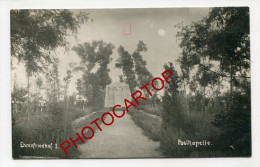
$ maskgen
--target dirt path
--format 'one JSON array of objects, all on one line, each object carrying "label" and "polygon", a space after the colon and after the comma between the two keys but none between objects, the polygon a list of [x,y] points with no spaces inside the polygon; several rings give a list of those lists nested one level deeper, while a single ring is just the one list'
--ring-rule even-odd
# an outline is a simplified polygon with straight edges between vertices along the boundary
[{"label": "dirt path", "polygon": [[[109,126],[102,124],[101,127],[103,131],[102,132],[98,131],[96,132],[94,137],[86,143],[79,146],[79,151],[80,149],[81,154],[80,158],[127,158],[158,157],[162,157],[162,154],[155,149],[159,147],[159,142],[152,141],[142,134],[142,129],[135,125],[130,115],[126,114],[123,118],[115,118],[115,122]],[[109,116],[105,119],[111,119]],[[105,120],[105,122],[110,122],[109,120]],[[118,113],[119,116],[122,113]]]}]

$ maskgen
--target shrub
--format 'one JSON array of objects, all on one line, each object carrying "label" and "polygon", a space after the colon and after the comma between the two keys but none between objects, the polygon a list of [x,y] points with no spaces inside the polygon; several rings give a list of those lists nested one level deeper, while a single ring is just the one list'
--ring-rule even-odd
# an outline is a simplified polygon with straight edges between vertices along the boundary
[{"label": "shrub", "polygon": [[[233,97],[232,99],[232,103],[228,103],[226,107],[223,107],[217,115],[212,123],[214,126],[218,127],[221,133],[216,139],[217,144],[216,146],[219,150],[224,151],[232,145],[236,151],[240,151],[244,152],[243,155],[250,156],[251,154],[251,106],[250,93],[243,95],[242,96],[239,92],[235,92]],[[225,143],[220,142],[224,139]]]},{"label": "shrub", "polygon": [[128,113],[132,116],[132,118],[137,125],[137,126],[141,127],[144,134],[145,135],[149,137],[149,138],[153,140],[158,141],[160,140],[161,132],[161,119],[157,117],[151,117],[148,115],[144,113],[137,110],[133,110]]},{"label": "shrub", "polygon": [[191,147],[189,146],[179,146],[178,143],[178,139],[184,140],[189,139],[190,139],[182,130],[178,131],[178,130],[172,127],[164,127],[162,130],[160,144],[160,150],[168,157],[189,157],[189,156],[191,152]]},{"label": "shrub", "polygon": [[149,105],[142,106],[142,109],[140,109],[147,113],[158,116],[161,116],[162,114],[160,105],[157,106],[159,107],[154,107],[150,105]]},{"label": "shrub", "polygon": [[[51,158],[55,157],[60,158],[75,158],[79,154],[77,149],[70,150],[71,148],[67,149],[70,153],[68,156],[64,154],[63,150],[58,146],[61,142],[68,139],[71,135],[75,134],[71,126],[72,121],[76,119],[85,115],[89,111],[74,108],[73,111],[64,107],[58,103],[54,103],[48,106],[48,112],[44,113],[27,113],[27,115],[16,118],[13,117],[12,136],[13,140],[13,157],[18,158],[21,156],[33,156],[36,158],[42,157]],[[34,143],[39,144],[48,144],[53,143],[53,150],[47,149],[42,149],[38,148],[34,149],[28,148],[20,148],[20,142],[22,142],[30,144]],[[58,148],[59,149],[55,149],[55,144],[57,144]]]}]

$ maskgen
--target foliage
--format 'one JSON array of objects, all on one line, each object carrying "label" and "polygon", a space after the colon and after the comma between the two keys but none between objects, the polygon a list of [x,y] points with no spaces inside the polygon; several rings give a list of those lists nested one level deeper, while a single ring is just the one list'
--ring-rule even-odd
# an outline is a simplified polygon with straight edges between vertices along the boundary
[{"label": "foliage", "polygon": [[225,150],[232,145],[235,150],[238,151],[242,151],[246,153],[247,155],[251,155],[251,113],[249,112],[251,109],[251,105],[250,94],[246,95],[242,95],[238,92],[234,93],[233,103],[227,103],[225,107],[217,114],[214,121],[212,121],[212,124],[217,127],[221,129],[220,139],[218,140],[222,140],[225,139],[225,143],[218,144],[217,147],[218,146],[220,150]]},{"label": "foliage", "polygon": [[[81,59],[81,66],[83,70],[83,74],[82,79],[78,80],[77,87],[79,94],[83,94],[87,99],[89,104],[93,106],[97,105],[102,106],[103,106],[104,102],[104,93],[106,85],[110,84],[111,80],[108,73],[109,73],[108,65],[111,60],[113,60],[109,57],[112,55],[112,51],[114,47],[114,45],[110,43],[106,43],[102,41],[93,41],[92,43],[88,43],[80,44],[72,49],[78,54],[78,55]],[[92,71],[95,70],[97,71]]]},{"label": "foliage", "polygon": [[220,78],[229,79],[231,95],[234,87],[240,87],[240,78],[248,79],[250,64],[250,56],[249,51],[250,47],[249,38],[249,8],[245,7],[233,7],[231,8],[212,8],[208,16],[201,21],[195,22],[188,26],[182,26],[180,32],[178,32],[177,37],[181,38],[180,46],[182,49],[182,55],[179,60],[182,70],[184,79],[188,81],[191,79],[190,71],[195,69],[195,78],[201,87],[206,87],[209,85],[214,85],[219,84]]},{"label": "foliage", "polygon": [[[148,49],[146,45],[143,41],[139,41],[137,48],[132,55],[134,61],[135,67],[135,72],[137,76],[137,83],[138,87],[141,87],[150,82],[151,82],[154,77],[153,76],[148,70],[146,67],[147,64],[145,60],[143,60],[141,53],[144,52],[146,52]],[[151,89],[151,85],[148,86],[148,87],[150,90],[154,90],[152,89]],[[144,93],[146,94],[146,97],[148,97],[148,93]]]},{"label": "foliage", "polygon": [[[73,149],[73,146],[67,150],[71,153],[67,156],[59,146],[61,142],[68,139],[73,135],[76,135],[72,128],[71,124],[74,120],[87,114],[88,111],[75,108],[72,109],[68,108],[67,110],[63,107],[61,103],[53,103],[48,106],[48,112],[43,112],[31,113],[29,120],[27,115],[16,117],[14,120],[12,128],[12,133],[13,143],[12,141],[13,149],[13,158],[22,158],[18,156],[31,156],[41,158],[39,157],[51,158],[55,157],[60,158],[76,158],[79,154],[78,149]],[[26,149],[20,149],[20,142],[23,142],[27,144],[34,144],[32,143],[41,144],[52,144],[52,150],[48,149],[42,149],[36,148],[32,151],[30,148]],[[55,144],[57,144],[57,149],[55,148]]]},{"label": "foliage", "polygon": [[152,117],[145,113],[137,110],[134,110],[128,113],[132,116],[131,117],[137,126],[141,127],[144,134],[145,135],[149,137],[151,139],[155,141],[160,141],[161,137],[161,124],[162,122],[160,118],[158,117]]},{"label": "foliage", "polygon": [[46,82],[45,91],[46,89],[46,93],[48,100],[47,98],[48,103],[54,103],[59,101],[61,96],[61,86],[59,78],[58,63],[59,63],[57,58],[55,60],[52,65],[48,67],[49,69],[49,71],[45,73]]},{"label": "foliage", "polygon": [[18,103],[16,102],[20,103],[18,102],[22,103],[26,101],[26,98],[28,94],[28,91],[24,88],[20,88],[16,86],[15,86],[11,95],[11,100],[12,98],[13,103]]},{"label": "foliage", "polygon": [[[98,118],[102,118],[100,117],[107,111],[103,109],[105,108],[100,109],[102,108],[89,108],[90,112],[86,115],[80,119],[74,121],[74,125],[73,125],[74,130],[78,130],[79,131],[84,127],[88,125],[88,127],[91,123],[92,122]],[[93,125],[91,125],[91,126],[95,132],[98,132],[99,130],[97,126]],[[100,125],[102,124],[102,120],[100,119],[98,119],[97,124]],[[91,132],[89,131],[84,135],[90,136],[91,134]],[[104,120],[106,117],[107,116],[104,116]],[[93,112],[94,111],[96,112]]]},{"label": "foliage", "polygon": [[172,72],[172,76],[168,79],[170,83],[169,85],[165,85],[164,89],[166,90],[162,99],[163,112],[162,117],[164,124],[168,124],[169,126],[174,127],[179,130],[183,129],[182,128],[182,124],[184,123],[184,113],[183,108],[184,108],[182,103],[180,103],[179,92],[178,88],[179,80],[177,72],[174,68],[172,63],[169,63],[169,65],[165,64],[167,65],[164,66],[165,70],[169,70]]},{"label": "foliage", "polygon": [[125,51],[124,47],[120,46],[117,51],[118,51],[119,57],[116,62],[115,67],[120,68],[121,68],[123,72],[123,76],[120,77],[121,82],[124,82],[128,84],[131,92],[134,92],[135,88],[136,88],[137,84],[136,78],[134,70],[134,63],[132,58],[129,52]]},{"label": "foliage", "polygon": [[[136,87],[141,87],[150,82],[151,82],[154,77],[153,76],[149,71],[146,66],[147,64],[145,60],[143,58],[141,54],[142,52],[146,52],[148,49],[146,45],[143,41],[139,41],[137,45],[137,49],[131,54],[129,52],[125,51],[124,47],[120,46],[118,49],[119,58],[117,60],[115,67],[123,70],[123,76],[119,76],[121,82],[124,82],[129,84],[130,90],[132,92],[134,92]],[[145,97],[149,99],[149,95],[148,92],[144,91]],[[152,88],[151,90],[151,85],[148,85],[148,89],[152,92],[154,92]],[[153,85],[157,85],[157,81],[155,81]]]},{"label": "foliage", "polygon": [[66,75],[63,79],[64,83],[65,83],[64,88],[64,100],[66,104],[67,108],[69,105],[68,92],[69,84],[71,80],[72,76],[73,78],[72,71],[73,70],[69,69],[66,71]]},{"label": "foliage", "polygon": [[[180,32],[176,35],[181,39],[180,46],[182,49],[182,54],[178,61],[182,69],[182,73],[180,78],[186,92],[185,84],[189,84],[190,95],[186,100],[189,105],[189,110],[201,111],[206,114],[212,111],[212,115],[216,115],[212,125],[220,129],[220,133],[211,136],[211,139],[215,141],[214,150],[225,151],[230,150],[231,145],[236,148],[233,152],[243,151],[243,155],[250,155],[251,151],[250,112],[251,114],[250,99],[250,46],[249,23],[249,7],[232,7],[230,8],[212,8],[207,17],[198,22],[194,22],[190,25],[184,26],[180,26]],[[229,90],[225,86],[229,81]]]},{"label": "foliage", "polygon": [[177,129],[167,126],[164,126],[161,133],[160,149],[166,156],[167,157],[185,157],[185,158],[189,157],[190,154],[192,149],[191,148],[190,146],[178,146],[178,139],[192,139],[186,135],[182,130],[178,131]]},{"label": "foliage", "polygon": [[152,102],[152,104],[156,104],[156,106],[149,105],[145,105],[139,104],[141,105],[137,106],[137,109],[142,110],[147,113],[150,114],[158,116],[161,116],[162,114],[162,108],[160,103],[158,102]]},{"label": "foliage", "polygon": [[65,38],[69,34],[69,30],[72,33],[76,33],[79,27],[79,25],[83,23],[88,20],[88,14],[82,13],[74,16],[72,12],[68,10],[11,10],[11,55],[17,58],[25,63],[26,69],[29,77],[32,73],[37,72],[42,70],[42,64],[45,64],[45,62],[52,62],[51,58],[48,53],[53,50],[59,46],[66,46],[67,43]]}]

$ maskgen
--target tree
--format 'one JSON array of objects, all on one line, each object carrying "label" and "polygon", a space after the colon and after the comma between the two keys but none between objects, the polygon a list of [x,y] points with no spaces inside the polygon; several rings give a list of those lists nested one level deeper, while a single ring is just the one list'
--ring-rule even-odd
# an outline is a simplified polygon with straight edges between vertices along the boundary
[{"label": "tree", "polygon": [[199,81],[201,86],[205,87],[210,84],[217,84],[220,78],[229,78],[231,99],[233,96],[234,87],[239,87],[239,78],[249,79],[250,71],[249,38],[249,8],[233,8],[212,8],[208,16],[199,22],[195,22],[189,26],[183,26],[177,36],[181,38],[180,46],[182,49],[182,57],[180,61],[184,70],[185,70],[185,77],[189,79],[189,71],[197,67],[197,75],[201,79]]},{"label": "tree", "polygon": [[43,79],[41,77],[37,77],[35,82],[36,86],[36,91],[32,94],[31,95],[32,102],[31,105],[34,106],[32,111],[37,111],[39,106],[40,106],[42,99],[43,101],[43,95],[42,97],[41,91],[44,85],[43,84]]},{"label": "tree", "polygon": [[80,96],[83,96],[84,93],[83,90],[82,80],[81,79],[77,79],[76,85],[77,84],[76,88],[78,92],[79,97]]},{"label": "tree", "polygon": [[[219,99],[221,82],[229,82],[229,91],[223,89],[222,94],[224,101],[222,107],[217,109],[218,111],[212,124],[220,129],[220,135],[216,138],[216,144],[213,146],[225,152],[231,145],[236,148],[236,151],[245,151],[247,156],[251,154],[251,148],[250,117],[251,113],[250,86],[250,45],[249,22],[249,7],[232,7],[230,8],[212,8],[206,18],[187,26],[180,26],[181,29],[176,36],[181,38],[180,46],[182,49],[182,54],[179,60],[182,69],[183,80],[185,79],[190,86],[190,90],[197,93],[196,97],[202,99],[203,103],[198,103],[198,105],[202,104],[204,108],[208,100],[206,96],[206,88],[209,87],[212,95]],[[227,143],[223,145],[223,140]]]},{"label": "tree", "polygon": [[[18,88],[20,87],[15,86],[11,94],[12,106],[11,105],[12,109],[12,112],[17,112],[22,110],[23,105],[27,98],[28,94],[28,93],[27,89],[23,88]],[[13,117],[12,117],[13,119],[15,118]]]},{"label": "tree", "polygon": [[47,97],[49,102],[51,103],[55,103],[56,104],[60,99],[61,91],[60,87],[61,88],[59,77],[58,64],[59,63],[58,59],[54,59],[56,60],[52,63],[52,65],[47,68],[49,68],[48,72],[45,73],[46,77],[45,75],[46,80],[46,84],[45,88]]},{"label": "tree", "polygon": [[72,49],[78,54],[78,55],[81,59],[81,66],[83,71],[83,75],[80,82],[78,83],[79,89],[83,88],[83,94],[87,99],[89,104],[102,106],[104,102],[104,92],[106,85],[110,84],[111,80],[109,76],[109,72],[108,65],[111,60],[113,60],[109,57],[112,55],[112,50],[114,49],[114,45],[110,43],[106,43],[102,41],[93,41],[92,43],[88,43],[80,44]]},{"label": "tree", "polygon": [[72,76],[73,77],[72,73],[73,73],[74,70],[75,72],[75,67],[76,63],[69,63],[68,66],[66,73],[66,75],[63,79],[64,83],[63,87],[64,89],[64,100],[66,104],[67,108],[69,106],[69,102],[68,91],[69,85],[71,81]]},{"label": "tree", "polygon": [[[218,149],[226,151],[232,145],[235,150],[236,151],[240,152],[245,156],[250,156],[251,154],[251,99],[251,95],[250,93],[246,94],[242,94],[238,92],[234,92],[233,103],[227,103],[227,107],[223,107],[212,122],[213,125],[217,127],[221,130],[221,133],[219,137],[216,141],[216,146],[214,147],[218,147]],[[226,142],[220,142],[224,140]]]},{"label": "tree", "polygon": [[162,138],[160,142],[160,146],[164,153],[174,157],[185,157],[189,156],[191,148],[189,147],[179,147],[176,141],[179,139],[187,138],[192,139],[194,138],[195,130],[194,126],[187,118],[185,110],[186,104],[182,99],[182,95],[179,90],[180,84],[180,79],[172,63],[169,63],[164,65],[165,70],[169,70],[172,72],[172,76],[168,79],[170,83],[165,85],[164,90],[165,88],[164,94],[162,98],[162,125],[161,129],[162,133]]},{"label": "tree", "polygon": [[14,87],[14,89],[11,95],[12,102],[15,104],[18,103],[24,103],[26,100],[27,95],[28,97],[28,93],[26,89],[17,87]]},{"label": "tree", "polygon": [[[146,67],[147,64],[145,60],[143,60],[143,58],[141,54],[142,52],[146,52],[148,50],[146,45],[143,41],[139,41],[137,45],[137,48],[132,55],[134,61],[135,67],[135,72],[137,76],[137,85],[140,87],[144,86],[147,83],[152,82],[150,81],[154,78],[153,76],[148,70]],[[148,92],[145,92],[146,97],[149,98]],[[149,84],[149,89],[152,90],[153,90]],[[154,83],[154,85],[157,85],[157,83]]]},{"label": "tree", "polygon": [[[129,84],[130,90],[132,92],[134,92],[136,87],[141,87],[148,83],[149,82],[154,78],[147,68],[146,67],[146,62],[143,58],[141,54],[142,52],[146,52],[147,51],[147,47],[145,43],[143,41],[139,41],[137,45],[137,49],[131,54],[124,49],[121,45],[118,49],[119,58],[117,60],[116,65],[115,63],[116,68],[120,68],[123,72],[123,76],[119,76],[121,81]],[[145,92],[145,96],[149,99],[149,96],[147,92]],[[150,84],[148,89],[152,90]],[[157,82],[154,82],[154,85],[157,85]]]},{"label": "tree", "polygon": [[164,65],[165,70],[169,70],[172,72],[172,76],[168,79],[170,83],[169,85],[166,84],[164,88],[165,90],[163,98],[162,96],[162,100],[163,112],[162,117],[164,125],[162,126],[168,126],[176,128],[179,132],[182,128],[182,127],[184,119],[184,112],[181,107],[183,106],[179,103],[179,89],[178,91],[179,85],[179,81],[180,81],[176,70],[174,68],[172,63],[170,63]]},{"label": "tree", "polygon": [[125,51],[124,47],[122,46],[121,46],[117,49],[119,57],[116,62],[115,67],[122,69],[123,72],[123,76],[120,76],[120,81],[128,84],[131,92],[134,92],[137,85],[136,78],[134,70],[134,63],[132,58],[129,52]]},{"label": "tree", "polygon": [[82,13],[75,15],[69,10],[11,10],[11,55],[16,58],[17,58],[19,62],[24,62],[25,64],[28,80],[28,92],[29,90],[29,79],[32,74],[43,70],[43,64],[48,63],[52,63],[53,61],[49,53],[59,46],[67,46],[66,37],[69,33],[76,33],[79,27],[79,25],[83,23],[88,20],[88,14]]},{"label": "tree", "polygon": [[68,90],[69,84],[71,80],[72,76],[72,72],[69,68],[66,73],[68,74],[63,78],[63,80],[65,85],[64,86],[64,99],[66,103],[67,108],[69,104],[68,101],[69,103],[68,98]]}]

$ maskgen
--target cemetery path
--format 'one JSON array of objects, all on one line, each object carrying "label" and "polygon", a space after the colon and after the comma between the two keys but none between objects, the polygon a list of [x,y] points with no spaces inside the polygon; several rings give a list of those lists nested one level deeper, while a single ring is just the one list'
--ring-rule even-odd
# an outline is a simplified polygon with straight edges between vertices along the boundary
[{"label": "cemetery path", "polygon": [[[148,137],[144,136],[140,127],[139,127],[134,123],[129,114],[125,114],[122,118],[115,118],[114,122],[111,126],[101,125],[102,131],[96,130],[94,137],[90,140],[83,144],[80,144],[78,148],[81,154],[79,158],[137,158],[148,157],[153,158],[158,157],[162,157],[162,153],[155,149],[159,147],[159,143],[148,139]],[[107,116],[104,122],[111,122],[111,117]],[[119,116],[122,113],[118,113]],[[123,112],[121,111],[115,111],[118,112]]]}]

